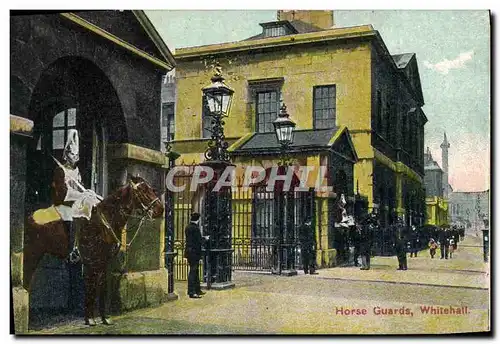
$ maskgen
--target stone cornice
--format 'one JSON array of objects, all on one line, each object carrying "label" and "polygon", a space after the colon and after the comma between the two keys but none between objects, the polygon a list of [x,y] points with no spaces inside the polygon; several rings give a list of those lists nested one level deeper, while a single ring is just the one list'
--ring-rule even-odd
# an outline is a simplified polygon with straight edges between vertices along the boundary
[{"label": "stone cornice", "polygon": [[14,134],[27,137],[33,137],[33,132],[34,122],[26,118],[21,117],[13,115],[10,115],[10,130],[11,134]]},{"label": "stone cornice", "polygon": [[376,37],[376,33],[371,25],[364,25],[354,27],[340,28],[308,33],[296,34],[260,39],[201,46],[177,49],[174,56],[177,60],[186,59],[203,56],[244,51],[256,49],[271,48],[300,44],[359,38],[372,38]]},{"label": "stone cornice", "polygon": [[169,71],[175,66],[170,62],[163,61],[151,55],[129,43],[82,18],[74,13],[69,12],[67,13],[60,13],[61,16],[82,27],[110,41],[143,58],[148,60],[156,65]]},{"label": "stone cornice", "polygon": [[167,164],[167,158],[162,152],[155,150],[134,145],[132,144],[127,143],[123,144],[108,144],[108,152],[111,159],[129,159],[141,161],[153,164],[162,166]]},{"label": "stone cornice", "polygon": [[398,160],[398,162],[393,161],[388,157],[376,149],[374,147],[374,158],[378,161],[392,170],[397,173],[401,173],[414,180],[420,183],[423,183],[422,177],[416,172]]}]

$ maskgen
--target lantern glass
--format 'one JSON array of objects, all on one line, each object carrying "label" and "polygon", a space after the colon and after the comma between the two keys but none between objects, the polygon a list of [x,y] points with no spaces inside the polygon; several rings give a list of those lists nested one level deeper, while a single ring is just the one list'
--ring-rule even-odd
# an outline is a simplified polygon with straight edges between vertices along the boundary
[{"label": "lantern glass", "polygon": [[216,101],[212,94],[206,94],[207,103],[209,108],[210,114],[215,113],[216,105]]},{"label": "lantern glass", "polygon": [[278,142],[282,145],[289,145],[293,142],[295,123],[288,119],[283,119],[279,118],[278,120],[274,122],[275,129]]},{"label": "lantern glass", "polygon": [[211,86],[203,90],[207,99],[207,103],[211,114],[214,115],[224,115],[228,114],[232,98],[233,91],[227,87],[219,86]]},{"label": "lantern glass", "polygon": [[230,93],[226,93],[222,95],[222,102],[221,111],[223,114],[227,114],[229,111],[230,106],[232,97],[232,94]]}]

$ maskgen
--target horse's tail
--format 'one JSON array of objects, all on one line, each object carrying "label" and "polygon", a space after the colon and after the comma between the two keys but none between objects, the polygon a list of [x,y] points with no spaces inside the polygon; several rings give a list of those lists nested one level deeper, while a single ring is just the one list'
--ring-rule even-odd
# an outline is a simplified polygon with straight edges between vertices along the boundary
[{"label": "horse's tail", "polygon": [[38,262],[35,256],[35,252],[36,252],[34,244],[35,227],[37,226],[32,214],[27,218],[24,234],[23,264],[23,285],[26,290],[30,290],[31,281]]},{"label": "horse's tail", "polygon": [[23,285],[26,290],[29,290],[34,273],[39,262],[47,250],[47,245],[51,245],[46,241],[51,239],[47,236],[48,234],[47,225],[41,225],[36,222],[32,214],[27,218],[24,234],[23,264]]}]

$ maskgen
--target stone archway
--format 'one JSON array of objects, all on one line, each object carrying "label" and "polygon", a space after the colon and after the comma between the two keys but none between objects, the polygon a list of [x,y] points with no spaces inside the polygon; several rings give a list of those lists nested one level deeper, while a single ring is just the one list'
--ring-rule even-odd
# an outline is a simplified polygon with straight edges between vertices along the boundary
[{"label": "stone archway", "polygon": [[[114,88],[106,75],[92,61],[78,57],[63,57],[48,65],[42,73],[32,93],[29,110],[29,116],[34,122],[34,138],[27,151],[26,215],[37,209],[49,206],[52,202],[51,195],[52,174],[55,166],[52,156],[60,160],[69,129],[78,129],[80,138],[80,160],[78,164],[84,186],[106,196],[109,190],[106,144],[127,142],[127,134],[121,105]],[[51,257],[44,257],[35,274],[30,295],[30,324],[43,326],[51,317],[63,314],[75,314],[76,310],[83,309],[83,283],[78,273],[78,267],[68,269],[65,263]]]}]

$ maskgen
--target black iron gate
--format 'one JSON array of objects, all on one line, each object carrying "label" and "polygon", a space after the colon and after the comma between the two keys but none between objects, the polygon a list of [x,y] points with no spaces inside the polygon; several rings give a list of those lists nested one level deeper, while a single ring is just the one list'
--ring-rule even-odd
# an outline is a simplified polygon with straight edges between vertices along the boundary
[{"label": "black iron gate", "polygon": [[[176,174],[173,179],[174,186],[179,187],[185,186],[182,191],[176,192],[168,190],[173,210],[165,220],[173,222],[174,239],[173,250],[175,254],[174,261],[174,277],[176,280],[185,281],[187,280],[189,265],[184,257],[185,245],[185,229],[190,221],[190,217],[193,212],[202,212],[202,204],[203,200],[199,192],[190,191],[190,185],[196,165],[184,165]],[[200,278],[202,281],[203,264],[203,260],[200,269]],[[201,227],[203,228],[203,215],[200,222]]]},{"label": "black iron gate", "polygon": [[[311,218],[313,223],[312,230],[315,230],[315,190],[285,192],[269,191],[263,186],[246,188],[240,185],[232,190],[231,204],[232,214],[230,221],[232,226],[232,269],[244,270],[277,271],[301,269],[300,246],[298,238],[299,228],[307,217]],[[188,274],[188,264],[184,258],[185,242],[185,228],[189,223],[190,215],[194,212],[201,213],[201,227],[203,232],[209,209],[205,209],[205,202],[202,188],[195,191],[190,191],[190,185],[196,165],[184,165],[182,170],[178,170],[173,180],[173,184],[178,187],[185,185],[184,191],[178,192],[172,192],[170,196],[174,211],[166,221],[173,221],[174,241],[173,249],[176,254],[174,261],[174,276],[176,280],[186,281]],[[200,280],[204,280],[203,276],[205,261],[203,260],[200,269]]]},{"label": "black iron gate", "polygon": [[281,271],[301,268],[300,247],[298,239],[298,231],[307,216],[314,220],[314,191],[295,191],[285,192],[267,191],[264,185],[260,187],[246,188],[242,187],[233,192],[232,206],[233,210],[233,269],[269,271],[280,273]]}]

